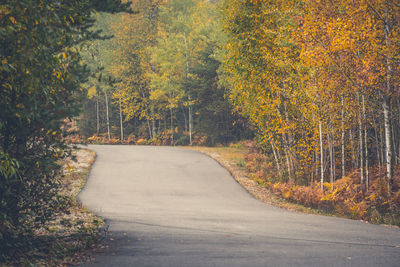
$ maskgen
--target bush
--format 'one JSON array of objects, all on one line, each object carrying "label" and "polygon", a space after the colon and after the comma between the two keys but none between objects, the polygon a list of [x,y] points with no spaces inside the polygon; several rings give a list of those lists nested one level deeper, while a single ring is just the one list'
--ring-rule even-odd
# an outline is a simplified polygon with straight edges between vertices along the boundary
[{"label": "bush", "polygon": [[138,145],[146,145],[147,144],[147,140],[146,140],[142,138],[141,138],[137,140],[136,143]]},{"label": "bush", "polygon": [[250,178],[269,189],[275,194],[290,202],[297,203],[311,208],[318,209],[355,219],[362,219],[377,223],[383,223],[400,225],[400,165],[395,167],[395,178],[392,195],[388,195],[386,182],[383,174],[376,169],[370,168],[370,182],[369,191],[365,193],[365,188],[360,183],[358,169],[348,176],[337,180],[333,184],[325,183],[322,191],[320,183],[316,182],[306,185],[297,185],[284,179],[285,175],[281,178],[277,172],[275,166],[272,164],[273,160],[266,155],[261,153],[253,146],[245,157],[246,161],[246,167]]}]

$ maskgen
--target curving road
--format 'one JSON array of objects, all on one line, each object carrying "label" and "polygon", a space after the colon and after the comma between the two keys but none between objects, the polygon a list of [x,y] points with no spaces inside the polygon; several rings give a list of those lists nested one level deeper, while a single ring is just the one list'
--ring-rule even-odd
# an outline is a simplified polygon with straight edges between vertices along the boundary
[{"label": "curving road", "polygon": [[98,156],[84,190],[80,193],[79,198],[87,208],[108,219],[110,234],[110,250],[94,256],[96,260],[83,266],[249,266],[400,266],[400,230],[346,219],[294,213],[261,203],[250,195],[216,162],[203,154],[194,151],[170,147],[126,146],[89,146]]}]

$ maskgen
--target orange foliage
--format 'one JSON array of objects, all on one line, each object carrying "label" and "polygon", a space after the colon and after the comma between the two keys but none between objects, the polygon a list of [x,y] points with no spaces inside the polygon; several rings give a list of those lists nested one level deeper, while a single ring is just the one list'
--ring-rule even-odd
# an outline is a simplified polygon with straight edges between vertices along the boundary
[{"label": "orange foliage", "polygon": [[395,184],[393,187],[393,193],[389,195],[387,189],[384,170],[377,168],[371,169],[370,177],[371,181],[369,191],[365,192],[365,187],[360,184],[359,170],[355,171],[348,176],[337,180],[332,184],[328,183],[324,183],[325,190],[323,192],[319,182],[314,182],[309,185],[297,185],[292,182],[285,181],[280,178],[273,165],[268,163],[273,161],[267,156],[250,149],[246,157],[246,167],[250,178],[262,185],[268,188],[272,192],[288,201],[300,204],[311,208],[318,209],[355,219],[360,219],[377,223],[384,223],[400,225],[400,164],[395,169]]}]

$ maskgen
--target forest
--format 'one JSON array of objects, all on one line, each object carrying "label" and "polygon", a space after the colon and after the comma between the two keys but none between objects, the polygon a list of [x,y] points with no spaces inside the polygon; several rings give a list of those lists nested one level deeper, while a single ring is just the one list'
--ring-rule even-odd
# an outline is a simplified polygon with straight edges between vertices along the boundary
[{"label": "forest", "polygon": [[85,85],[87,95],[83,115],[77,120],[80,137],[91,142],[155,144],[174,145],[186,145],[191,144],[206,145],[225,144],[251,136],[251,132],[245,129],[246,123],[238,113],[233,112],[233,106],[226,98],[226,88],[219,86],[218,70],[220,65],[218,48],[222,46],[222,34],[218,21],[217,6],[207,1],[186,0],[182,1],[133,1],[132,8],[138,12],[134,14],[107,15],[99,14],[95,29],[103,31],[114,38],[106,40],[101,40],[84,51],[84,58],[95,74]]},{"label": "forest", "polygon": [[[93,65],[98,74],[87,85],[87,96],[84,113],[78,122],[80,133],[88,142],[181,145],[216,145],[254,138],[260,153],[268,158],[263,160],[274,164],[263,170],[262,164],[252,170],[275,191],[291,200],[305,203],[305,199],[292,197],[311,186],[316,194],[308,205],[320,207],[321,200],[334,202],[354,199],[347,206],[354,211],[355,217],[364,217],[369,207],[376,205],[383,209],[400,209],[398,182],[395,176],[400,157],[399,34],[400,4],[396,1],[386,0],[360,1],[228,0],[215,2],[187,0],[153,1],[133,1],[132,5],[139,11],[135,14],[124,14],[117,17],[102,17],[97,27],[115,36],[112,40],[100,41],[108,44],[94,46],[87,56],[88,59],[102,58],[101,65]],[[332,193],[327,197],[322,196],[326,190]]]},{"label": "forest", "polygon": [[1,62],[0,119],[0,249],[5,252],[11,249],[16,240],[28,240],[33,230],[49,220],[62,200],[56,198],[58,185],[54,179],[60,171],[59,162],[69,154],[68,143],[160,145],[185,145],[222,146],[251,139],[255,146],[247,156],[246,167],[254,180],[286,200],[356,218],[381,223],[400,224],[400,4],[397,0],[237,0],[144,0],[122,1],[113,0],[57,1],[50,3],[46,1],[11,0],[0,3]]},{"label": "forest", "polygon": [[[229,88],[229,97],[235,108],[248,119],[257,132],[257,141],[266,155],[270,155],[269,159],[275,162],[275,173],[262,168],[254,169],[266,185],[286,199],[313,207],[324,208],[356,218],[382,222],[398,223],[400,211],[399,181],[394,166],[399,163],[400,155],[399,62],[400,6],[398,1],[375,0],[371,1],[244,1],[228,0],[222,4],[222,23],[227,39],[223,47],[222,78],[223,84]],[[388,209],[395,215],[384,215]]]}]

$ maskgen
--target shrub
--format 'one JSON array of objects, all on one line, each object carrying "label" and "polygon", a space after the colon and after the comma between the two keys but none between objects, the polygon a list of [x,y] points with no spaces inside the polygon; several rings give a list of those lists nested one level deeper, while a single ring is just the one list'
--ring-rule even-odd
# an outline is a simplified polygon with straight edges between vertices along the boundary
[{"label": "shrub", "polygon": [[147,143],[147,141],[145,139],[141,138],[137,140],[136,143],[138,145],[146,145]]}]

